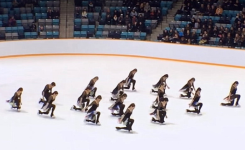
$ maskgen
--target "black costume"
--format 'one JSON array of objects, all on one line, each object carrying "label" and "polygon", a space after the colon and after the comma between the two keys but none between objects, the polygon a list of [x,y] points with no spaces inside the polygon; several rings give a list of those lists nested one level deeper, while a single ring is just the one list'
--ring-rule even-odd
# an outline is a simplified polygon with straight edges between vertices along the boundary
[{"label": "black costume", "polygon": [[[114,88],[114,90],[111,92],[112,94],[111,100],[114,100],[119,98],[120,91],[124,92],[124,90],[123,90],[123,84],[121,84],[122,82],[118,83],[118,85]],[[121,84],[121,85],[120,85]]]},{"label": "black costume", "polygon": [[[228,103],[221,103],[221,105],[226,106],[233,106],[236,98],[236,104],[234,105],[238,106],[239,105],[239,101],[241,96],[238,94],[236,94],[237,88],[236,88],[232,86],[230,90],[230,95],[231,93],[230,98],[231,101]],[[225,97],[227,98],[230,96]]]},{"label": "black costume", "polygon": [[117,130],[122,129],[124,129],[130,131],[132,130],[132,126],[134,122],[134,119],[131,119],[130,116],[132,115],[132,111],[131,113],[129,109],[127,109],[127,110],[123,115],[121,119],[122,119],[122,122],[127,126],[125,127],[116,127]]},{"label": "black costume", "polygon": [[95,97],[96,91],[97,91],[97,87],[94,87],[95,83],[96,82],[92,79],[91,79],[87,87],[87,88],[91,89],[89,96],[94,97]]},{"label": "black costume", "polygon": [[52,87],[48,86],[50,85],[48,83],[43,90],[42,92],[42,96],[43,95],[45,99],[42,99],[38,102],[41,103],[45,103],[45,100],[46,102],[52,93]]},{"label": "black costume", "polygon": [[152,121],[155,122],[164,123],[165,122],[164,119],[166,115],[166,104],[164,107],[163,105],[160,101],[158,105],[158,106],[153,113],[155,114],[157,119],[156,120],[153,116]]},{"label": "black costume", "polygon": [[88,106],[90,101],[87,97],[88,97],[88,95],[85,90],[79,98],[78,97],[77,104],[80,108],[77,108],[74,104],[72,108],[72,109],[77,110],[83,111],[82,110],[85,106],[85,102],[87,107]]},{"label": "black costume", "polygon": [[136,90],[135,89],[136,80],[133,79],[135,74],[136,73],[132,73],[136,70],[132,70],[129,74],[127,78],[126,79],[126,84],[125,82],[126,86],[125,85],[124,89],[130,89],[131,85],[132,82],[133,85],[132,90]]},{"label": "black costume", "polygon": [[158,105],[160,101],[162,101],[164,97],[165,91],[165,89],[163,89],[163,91],[160,89],[158,89],[158,96],[155,101],[154,101],[152,106],[153,108],[157,108]]},{"label": "black costume", "polygon": [[91,106],[89,110],[87,111],[86,120],[88,122],[90,122],[98,124],[99,122],[100,112],[96,111],[96,110],[99,106],[99,104],[98,104],[94,101],[87,107]]},{"label": "black costume", "polygon": [[194,107],[195,109],[196,110],[191,110],[187,109],[187,112],[191,112],[198,113],[199,114],[201,109],[203,105],[202,103],[199,103],[200,97],[200,95],[199,97],[196,93],[192,101],[189,105],[190,106]]},{"label": "black costume", "polygon": [[153,91],[151,92],[156,92],[154,93],[158,92],[154,90],[156,87],[157,88],[158,88],[163,84],[166,89],[167,84],[166,83],[166,79],[163,79],[167,76],[162,76],[159,80],[154,86],[153,84],[153,88],[155,88],[151,90]]},{"label": "black costume", "polygon": [[49,96],[48,101],[46,101],[43,105],[41,109],[43,109],[44,112],[41,112],[39,109],[39,114],[49,114],[49,112],[52,108],[51,114],[51,117],[55,116],[54,115],[54,111],[56,107],[57,106],[52,103],[55,101],[55,97],[54,99],[52,95],[50,95],[50,98]]},{"label": "black costume", "polygon": [[[109,108],[112,112],[112,115],[117,115],[121,116],[123,113],[123,111],[125,107],[124,103],[123,105],[124,99],[123,101],[121,96],[114,104],[109,107]],[[119,113],[117,114],[114,113],[114,109],[115,110],[119,111]]]},{"label": "black costume", "polygon": [[185,95],[181,94],[181,97],[186,97],[190,98],[191,96],[191,94],[194,88],[195,91],[194,83],[191,84],[189,80],[188,83],[179,90],[182,91],[187,94]]},{"label": "black costume", "polygon": [[12,108],[16,108],[18,111],[21,107],[21,93],[19,96],[16,91],[14,95],[10,100],[9,103],[11,103],[12,107]]}]

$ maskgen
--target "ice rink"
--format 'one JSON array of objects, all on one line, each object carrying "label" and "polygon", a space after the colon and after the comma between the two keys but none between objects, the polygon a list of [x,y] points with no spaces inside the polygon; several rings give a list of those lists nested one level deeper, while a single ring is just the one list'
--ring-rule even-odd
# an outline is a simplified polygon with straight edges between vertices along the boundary
[{"label": "ice rink", "polygon": [[[0,111],[1,120],[0,137],[0,147],[4,150],[97,150],[102,149],[129,150],[133,149],[140,150],[156,149],[179,150],[188,150],[192,149],[203,150],[220,150],[243,149],[245,146],[244,142],[245,132],[245,104],[243,96],[245,89],[245,70],[241,69],[207,65],[196,64],[159,60],[128,57],[94,56],[38,56],[36,57],[24,57],[0,59],[0,96],[1,100]],[[110,101],[111,92],[119,82],[127,77],[129,72],[135,68],[139,69],[134,78],[137,80],[136,86],[137,92],[127,91],[128,97],[125,101],[126,107],[131,103],[135,103],[136,107],[133,113],[132,117],[135,121],[132,133],[121,131],[116,131],[114,127],[123,125],[118,124],[118,117],[112,117],[108,108],[113,102]],[[98,109],[101,113],[100,126],[93,125],[84,123],[85,113],[72,111],[70,109],[72,105],[76,104],[77,99],[81,94],[91,79],[96,76],[100,76],[96,86],[98,88],[97,95],[102,95],[103,98]],[[156,96],[149,93],[152,87],[159,79],[163,74],[169,74],[167,82],[170,87],[166,91],[169,101],[167,108],[167,118],[164,125],[155,124],[151,123],[151,116],[148,114],[153,111],[150,107]],[[202,115],[188,114],[185,112],[191,99],[179,99],[180,94],[179,89],[192,77],[196,77],[195,87],[202,87],[201,100],[199,101],[203,103]],[[57,86],[52,91],[58,90],[59,94],[54,103],[56,104],[55,119],[51,119],[49,116],[38,116],[37,111],[42,107],[38,102],[41,97],[41,93],[45,85],[52,82],[56,82]],[[237,93],[241,95],[240,103],[241,107],[222,107],[219,103],[224,102],[223,98],[228,95],[231,84],[235,81],[239,81]],[[10,109],[10,105],[5,101],[13,96],[14,92],[20,87],[23,87],[22,102],[23,103],[21,112],[17,112]]]}]

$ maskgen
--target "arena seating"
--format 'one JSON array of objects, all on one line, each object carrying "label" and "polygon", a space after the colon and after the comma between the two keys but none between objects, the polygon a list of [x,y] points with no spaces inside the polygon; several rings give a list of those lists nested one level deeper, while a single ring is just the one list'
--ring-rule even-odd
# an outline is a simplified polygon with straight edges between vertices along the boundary
[{"label": "arena seating", "polygon": [[34,0],[27,3],[24,1],[17,0],[15,3],[10,0],[0,0],[0,39],[3,40],[31,39],[42,38],[59,38],[59,8],[60,2],[57,0],[42,0],[38,1],[38,2]]},{"label": "arena seating", "polygon": [[158,41],[177,43],[188,44],[195,44],[211,46],[217,46],[242,48],[245,47],[245,37],[244,39],[245,27],[245,12],[242,11],[245,3],[245,0],[239,0],[239,3],[231,1],[220,3],[220,1],[198,1],[194,0],[191,2],[195,4],[190,4],[191,0],[185,0],[182,7],[178,11],[175,16],[173,21],[170,22],[168,27],[158,36]]},{"label": "arena seating", "polygon": [[[158,0],[154,1],[148,1],[147,6],[143,6],[147,3],[137,3],[136,1],[126,0],[106,0],[102,8],[102,2],[98,0],[87,1],[81,0],[75,0],[76,6],[75,10],[74,29],[74,38],[89,38],[93,37],[98,38],[104,38],[127,39],[146,40],[146,35],[152,33],[152,29],[156,28],[162,20],[164,15],[165,17],[168,13],[168,9],[171,9],[173,6],[173,1],[162,1]],[[97,27],[95,23],[97,21],[100,23]],[[93,9],[89,4],[91,2],[92,2]],[[134,22],[136,22],[134,26]],[[135,18],[132,17],[135,16]]]}]

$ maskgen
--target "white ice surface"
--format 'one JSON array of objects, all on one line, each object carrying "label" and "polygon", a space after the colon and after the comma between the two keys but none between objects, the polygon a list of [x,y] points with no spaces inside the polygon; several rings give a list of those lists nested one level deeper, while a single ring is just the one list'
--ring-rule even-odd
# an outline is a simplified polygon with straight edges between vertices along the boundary
[{"label": "white ice surface", "polygon": [[[191,149],[208,150],[244,149],[245,125],[245,106],[243,95],[245,88],[245,70],[232,68],[165,61],[147,59],[120,57],[82,56],[48,56],[44,57],[29,57],[0,59],[0,97],[1,101],[0,110],[1,121],[0,132],[0,146],[2,150],[73,150],[124,149],[139,149],[143,150],[152,149],[169,149],[187,150]],[[112,117],[108,108],[112,103],[109,99],[110,93],[121,80],[126,78],[130,70],[135,68],[139,69],[135,77],[137,81],[136,86],[137,92],[127,92],[128,96],[125,102],[126,107],[133,102],[137,105],[131,117],[136,120],[133,129],[133,133],[117,131],[114,128],[119,125],[116,117]],[[77,99],[83,91],[86,86],[94,76],[99,76],[99,81],[95,84],[98,88],[97,94],[101,94],[103,98],[98,109],[101,113],[101,126],[89,125],[84,123],[85,113],[71,111],[70,107],[76,103]],[[170,78],[166,81],[170,87],[166,92],[169,98],[167,117],[165,125],[152,124],[149,113],[153,111],[150,107],[157,95],[150,95],[151,85],[156,83],[162,75],[168,73]],[[192,77],[196,78],[195,86],[202,88],[201,101],[204,105],[202,111],[202,115],[187,114],[185,111],[188,107],[190,100],[180,99],[178,90]],[[42,107],[38,103],[42,91],[45,85],[54,81],[58,85],[52,90],[57,90],[59,94],[55,102],[57,106],[55,113],[56,119],[50,119],[49,116],[38,116],[37,111]],[[240,108],[232,108],[219,106],[223,99],[229,92],[231,84],[236,80],[240,82],[237,93],[241,94]],[[24,88],[22,99],[23,104],[21,112],[11,111],[9,104],[4,101],[9,99],[20,86]]]}]

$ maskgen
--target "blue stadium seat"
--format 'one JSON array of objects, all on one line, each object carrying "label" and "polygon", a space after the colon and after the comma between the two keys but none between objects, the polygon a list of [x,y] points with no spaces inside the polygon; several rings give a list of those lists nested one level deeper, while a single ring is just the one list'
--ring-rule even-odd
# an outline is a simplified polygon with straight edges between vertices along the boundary
[{"label": "blue stadium seat", "polygon": [[84,31],[88,31],[89,27],[88,29],[88,25],[81,25],[81,30]]},{"label": "blue stadium seat", "polygon": [[47,32],[46,33],[47,38],[53,38],[53,32],[49,31]]},{"label": "blue stadium seat", "polygon": [[104,29],[104,25],[98,25],[97,30],[99,31],[103,31]]},{"label": "blue stadium seat", "polygon": [[98,38],[102,37],[102,32],[104,31],[97,31],[95,35],[96,38]]},{"label": "blue stadium seat", "polygon": [[39,7],[34,7],[34,13],[41,13],[41,8]]},{"label": "blue stadium seat", "polygon": [[94,32],[95,28],[95,25],[88,25],[88,31],[90,31]]},{"label": "blue stadium seat", "polygon": [[126,40],[127,36],[127,32],[122,32],[121,34],[121,38],[125,38]]},{"label": "blue stadium seat", "polygon": [[31,37],[31,33],[29,32],[25,32],[24,35],[26,39],[32,38]]},{"label": "blue stadium seat", "polygon": [[52,25],[59,25],[59,19],[52,19]]},{"label": "blue stadium seat", "polygon": [[74,19],[74,25],[81,26],[81,19]]},{"label": "blue stadium seat", "polygon": [[146,32],[141,32],[140,35],[140,39],[142,40],[146,40]]},{"label": "blue stadium seat", "polygon": [[30,32],[30,34],[31,38],[37,39],[36,38],[38,37],[38,33],[36,32]]},{"label": "blue stadium seat", "polygon": [[129,39],[133,39],[134,37],[134,32],[128,32],[127,35],[128,40]]},{"label": "blue stadium seat", "polygon": [[0,27],[4,26],[3,25],[2,21],[0,19]]},{"label": "blue stadium seat", "polygon": [[17,27],[18,33],[23,33],[24,31],[24,27],[23,26],[19,26]]},{"label": "blue stadium seat", "polygon": [[81,31],[81,37],[86,38],[87,36],[87,32],[85,31]]},{"label": "blue stadium seat", "polygon": [[37,22],[38,19],[42,19],[41,14],[42,13],[35,13],[35,18]]},{"label": "blue stadium seat", "polygon": [[11,27],[12,33],[15,32],[15,33],[19,31],[18,30],[17,27]]},{"label": "blue stadium seat", "polygon": [[57,31],[53,31],[53,38],[59,38],[59,32]]},{"label": "blue stadium seat", "polygon": [[41,18],[43,19],[47,19],[47,13],[41,13]]},{"label": "blue stadium seat", "polygon": [[41,7],[40,10],[41,13],[47,13],[47,7]]},{"label": "blue stadium seat", "polygon": [[74,37],[81,37],[81,31],[74,31],[74,35],[73,33]]}]

